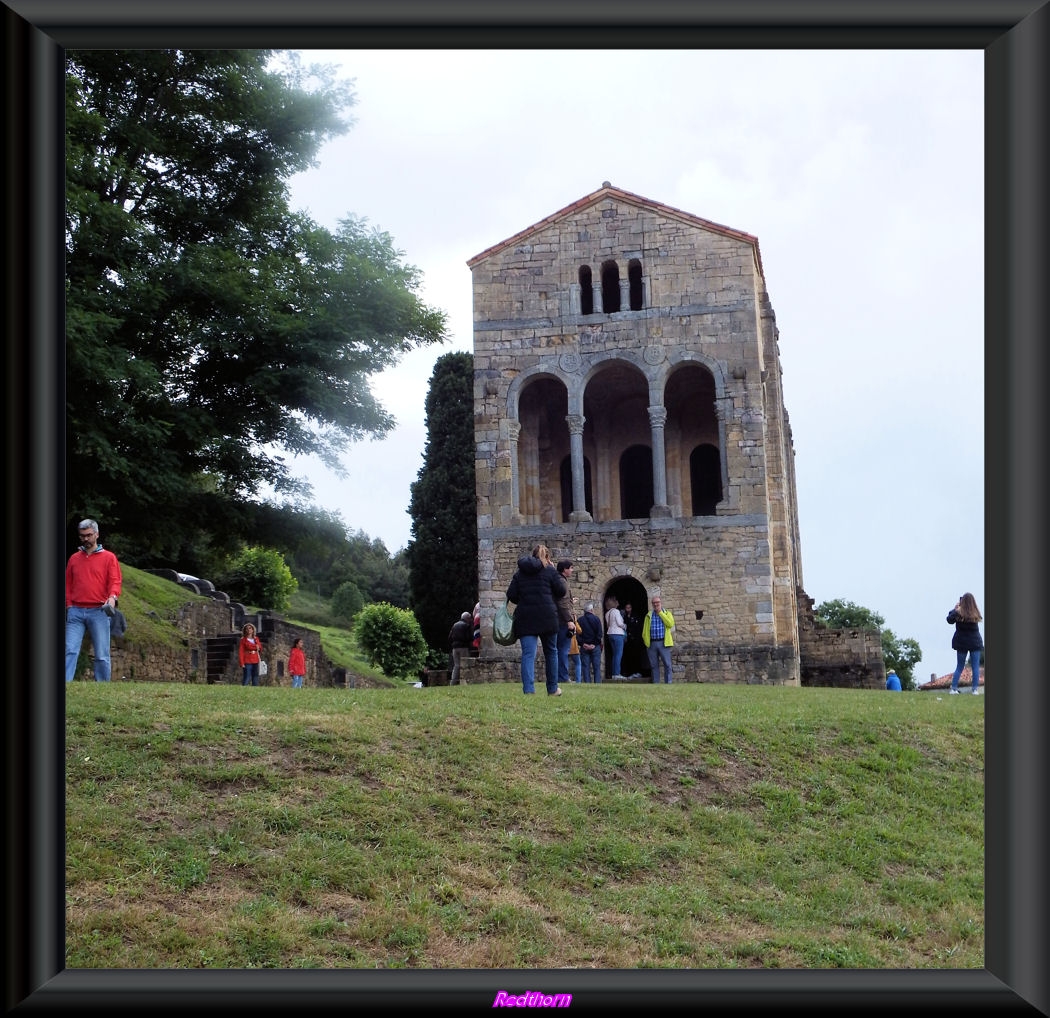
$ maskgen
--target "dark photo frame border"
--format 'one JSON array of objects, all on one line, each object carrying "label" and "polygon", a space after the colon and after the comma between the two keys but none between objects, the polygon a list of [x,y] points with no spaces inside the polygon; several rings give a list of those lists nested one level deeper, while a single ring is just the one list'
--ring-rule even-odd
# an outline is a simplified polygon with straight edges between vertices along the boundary
[{"label": "dark photo frame border", "polygon": [[[6,456],[9,546],[6,579],[6,1010],[30,1013],[104,1008],[109,1011],[220,1006],[235,1008],[346,1012],[354,1009],[491,1007],[497,990],[572,993],[574,1008],[649,1008],[707,1013],[743,1010],[874,1011],[907,1004],[949,1013],[1048,1014],[1047,943],[1047,682],[1035,644],[1046,623],[1037,591],[1045,556],[1046,408],[1048,321],[1047,110],[1050,13],[1045,0],[651,0],[639,5],[540,0],[522,5],[478,0],[240,2],[223,0],[7,0],[4,7]],[[241,971],[73,970],[64,969],[64,703],[61,614],[65,538],[63,278],[63,51],[67,48],[154,48],[159,46],[277,48],[497,48],[982,49],[985,69],[985,473],[988,640],[998,678],[985,701],[985,969],[884,971],[566,970]],[[950,357],[951,336],[937,337]]]}]

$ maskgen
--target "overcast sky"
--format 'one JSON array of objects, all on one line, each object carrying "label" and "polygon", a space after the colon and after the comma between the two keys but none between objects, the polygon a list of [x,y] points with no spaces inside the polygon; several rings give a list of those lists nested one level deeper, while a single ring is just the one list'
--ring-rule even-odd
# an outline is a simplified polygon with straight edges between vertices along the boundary
[{"label": "overcast sky", "polygon": [[922,647],[916,682],[954,670],[946,613],[965,590],[984,605],[983,51],[884,51],[599,51],[342,50],[303,52],[304,61],[338,64],[340,76],[356,80],[355,127],[321,151],[320,167],[292,180],[292,202],[330,230],[351,214],[384,231],[424,277],[423,299],[447,312],[451,344],[410,354],[394,369],[374,378],[373,391],[400,424],[387,439],[350,446],[344,459],[349,476],[341,481],[311,460],[295,460],[294,471],[312,482],[317,503],[396,552],[410,541],[409,490],[423,461],[425,396],[435,359],[451,350],[472,351],[472,288],[466,260],[599,188],[604,182],[757,237],[779,333],[785,399],[794,438],[804,587],[817,604],[839,597],[877,611],[898,637],[914,637]]}]

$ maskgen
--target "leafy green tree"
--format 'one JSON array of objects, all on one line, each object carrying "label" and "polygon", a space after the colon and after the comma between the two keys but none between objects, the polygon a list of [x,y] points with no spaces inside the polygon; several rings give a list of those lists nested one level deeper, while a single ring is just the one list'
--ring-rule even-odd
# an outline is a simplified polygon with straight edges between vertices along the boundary
[{"label": "leafy green tree", "polygon": [[354,631],[359,645],[368,655],[371,664],[380,668],[384,674],[393,677],[405,677],[419,674],[427,661],[427,646],[417,621],[411,612],[386,603],[373,603],[365,606],[356,616]]},{"label": "leafy green tree", "polygon": [[344,541],[328,572],[328,582],[332,591],[343,582],[353,581],[365,595],[365,601],[386,601],[399,607],[409,607],[409,600],[407,569],[401,552],[392,557],[381,539],[370,537],[359,529]]},{"label": "leafy green tree", "polygon": [[434,366],[425,403],[427,438],[423,463],[412,486],[409,511],[411,517],[413,538],[407,549],[412,607],[429,646],[447,651],[448,630],[463,611],[472,611],[478,596],[473,373],[473,356],[462,352],[441,355]]},{"label": "leafy green tree", "polygon": [[866,629],[879,631],[883,658],[888,670],[893,667],[901,681],[902,689],[915,689],[914,667],[921,658],[921,650],[918,642],[911,638],[899,638],[889,629],[883,629],[884,617],[878,613],[849,601],[837,599],[823,602],[814,608],[814,615],[820,623],[829,628],[838,629]]},{"label": "leafy green tree", "polygon": [[216,585],[237,600],[246,604],[283,612],[289,607],[291,596],[298,588],[298,583],[279,552],[261,547],[248,547],[232,559],[225,571],[219,575]]},{"label": "leafy green tree", "polygon": [[396,363],[403,352],[445,339],[445,313],[426,306],[418,297],[419,271],[403,262],[389,236],[350,216],[332,233],[289,208],[288,178],[314,164],[322,142],[349,130],[353,91],[324,67],[302,68],[292,55],[264,50],[68,50],[66,56],[66,451],[68,516],[103,519],[128,558],[153,563],[176,557],[184,544],[203,545],[198,533],[203,526],[219,547],[236,540],[252,522],[251,505],[268,484],[278,495],[309,494],[309,486],[292,475],[287,457],[312,452],[338,472],[338,455],[347,442],[385,434],[395,422],[373,397],[368,377]]},{"label": "leafy green tree", "polygon": [[349,625],[365,604],[365,600],[358,586],[352,581],[346,581],[339,586],[332,595],[330,610],[332,618]]},{"label": "leafy green tree", "polygon": [[878,613],[849,601],[837,599],[823,602],[814,608],[814,614],[826,627],[836,629],[872,629],[881,631],[885,618]]},{"label": "leafy green tree", "polygon": [[915,689],[914,668],[922,656],[920,646],[914,638],[898,639],[891,629],[883,629],[881,633],[881,642],[884,660],[888,669],[894,669],[901,681],[903,690]]}]

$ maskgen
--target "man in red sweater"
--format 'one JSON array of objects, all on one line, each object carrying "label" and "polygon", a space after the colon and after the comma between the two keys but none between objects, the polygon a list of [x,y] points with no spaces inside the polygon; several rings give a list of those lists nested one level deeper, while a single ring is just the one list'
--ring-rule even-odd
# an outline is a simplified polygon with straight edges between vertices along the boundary
[{"label": "man in red sweater", "polygon": [[65,575],[65,677],[67,683],[74,681],[77,663],[85,631],[90,634],[94,652],[94,676],[96,681],[111,681],[110,650],[110,623],[121,591],[122,575],[117,557],[112,552],[104,550],[99,541],[98,522],[85,518],[77,527],[82,546],[68,559]]}]

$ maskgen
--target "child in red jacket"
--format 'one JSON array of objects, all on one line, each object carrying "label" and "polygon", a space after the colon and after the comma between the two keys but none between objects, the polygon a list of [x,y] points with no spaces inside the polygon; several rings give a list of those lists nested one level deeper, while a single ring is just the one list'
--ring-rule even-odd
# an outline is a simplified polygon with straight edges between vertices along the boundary
[{"label": "child in red jacket", "polygon": [[302,638],[295,638],[289,655],[288,668],[293,688],[302,688],[306,670],[306,661]]}]

